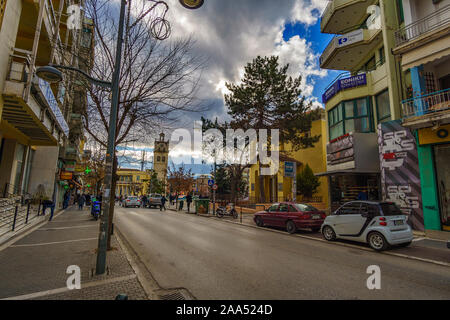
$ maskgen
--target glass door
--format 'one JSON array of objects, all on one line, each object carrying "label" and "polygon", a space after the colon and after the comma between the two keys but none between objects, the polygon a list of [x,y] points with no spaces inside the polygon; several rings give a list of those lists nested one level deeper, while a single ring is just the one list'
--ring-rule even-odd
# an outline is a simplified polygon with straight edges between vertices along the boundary
[{"label": "glass door", "polygon": [[442,227],[443,230],[450,231],[450,160],[450,144],[446,144],[442,145],[437,145],[434,147],[434,151],[436,171],[436,175],[438,194],[440,209],[440,215]]}]

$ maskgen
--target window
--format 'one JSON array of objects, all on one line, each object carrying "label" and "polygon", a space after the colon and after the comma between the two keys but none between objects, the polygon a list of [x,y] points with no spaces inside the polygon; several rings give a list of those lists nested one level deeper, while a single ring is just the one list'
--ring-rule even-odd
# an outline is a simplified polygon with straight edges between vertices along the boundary
[{"label": "window", "polygon": [[3,18],[6,6],[6,1],[8,0],[0,0],[0,30],[1,30]]},{"label": "window", "polygon": [[394,203],[384,203],[380,204],[384,216],[390,216],[403,215],[403,214],[396,204]]},{"label": "window", "polygon": [[140,181],[140,176],[137,176],[136,179],[138,181]]},{"label": "window", "polygon": [[295,208],[296,206],[298,209],[298,211],[305,212],[317,211],[319,210],[314,207],[310,205],[306,204],[295,204]]},{"label": "window", "polygon": [[374,55],[364,66],[364,70],[367,71],[371,71],[376,69],[376,60]]},{"label": "window", "polygon": [[162,157],[162,162],[165,162],[165,156]]},{"label": "window", "polygon": [[157,162],[160,162],[161,161],[161,157],[159,155],[157,158]]},{"label": "window", "polygon": [[385,54],[384,47],[383,47],[379,49],[379,64],[382,65],[385,63]]},{"label": "window", "polygon": [[297,210],[294,206],[290,205],[289,208],[289,212],[297,212]]},{"label": "window", "polygon": [[282,212],[288,212],[288,205],[286,204],[281,204],[279,208],[279,211]]},{"label": "window", "polygon": [[376,100],[377,118],[379,123],[392,120],[391,119],[390,109],[389,96],[389,91],[387,90],[383,92],[376,96]]},{"label": "window", "polygon": [[339,210],[339,215],[347,215],[356,214],[360,214],[360,207],[361,203],[359,202],[353,202],[345,205]]},{"label": "window", "polygon": [[366,203],[362,203],[361,206],[361,214],[365,213],[369,215],[370,217],[374,217],[379,215],[379,211],[377,206],[375,205],[370,205]]},{"label": "window", "polygon": [[279,204],[275,204],[271,206],[268,210],[268,212],[276,212],[278,209]]},{"label": "window", "polygon": [[330,140],[332,140],[347,133],[354,132],[373,132],[372,119],[370,111],[370,97],[359,99],[344,102],[333,109],[329,111],[329,130]]}]

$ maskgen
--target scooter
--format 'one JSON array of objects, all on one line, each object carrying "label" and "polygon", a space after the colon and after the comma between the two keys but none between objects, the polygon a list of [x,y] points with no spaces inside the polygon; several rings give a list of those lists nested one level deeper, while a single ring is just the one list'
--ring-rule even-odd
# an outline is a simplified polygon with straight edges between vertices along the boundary
[{"label": "scooter", "polygon": [[98,220],[100,215],[101,209],[101,202],[97,201],[93,201],[92,204],[91,209],[91,213],[95,220]]},{"label": "scooter", "polygon": [[218,207],[216,211],[216,213],[217,217],[221,218],[225,216],[231,216],[235,219],[239,218],[238,217],[238,214],[234,207],[234,204],[232,203],[228,205],[232,208],[229,210],[228,211],[227,207],[221,206]]}]

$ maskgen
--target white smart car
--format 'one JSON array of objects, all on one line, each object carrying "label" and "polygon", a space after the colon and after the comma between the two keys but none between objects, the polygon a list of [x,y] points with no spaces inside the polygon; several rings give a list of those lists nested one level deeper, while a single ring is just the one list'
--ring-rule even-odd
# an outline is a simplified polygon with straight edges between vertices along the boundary
[{"label": "white smart car", "polygon": [[347,203],[342,206],[331,215],[326,218],[321,228],[322,235],[326,240],[331,241],[338,239],[352,240],[369,244],[372,249],[379,251],[386,250],[391,245],[407,246],[411,244],[413,237],[412,229],[407,222],[407,216],[402,213],[395,203],[389,202],[359,201],[353,201]]}]

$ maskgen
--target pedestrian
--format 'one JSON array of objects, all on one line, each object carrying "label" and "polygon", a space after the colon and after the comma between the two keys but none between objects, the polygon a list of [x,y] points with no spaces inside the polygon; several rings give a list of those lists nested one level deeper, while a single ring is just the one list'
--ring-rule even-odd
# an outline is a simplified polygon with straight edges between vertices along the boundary
[{"label": "pedestrian", "polygon": [[166,211],[166,209],[165,205],[167,200],[165,196],[163,195],[162,194],[161,203],[160,210],[161,212],[164,208],[164,211]]},{"label": "pedestrian", "polygon": [[85,197],[83,193],[79,198],[78,201],[79,210],[83,210],[83,208],[85,201]]},{"label": "pedestrian", "polygon": [[186,198],[188,213],[190,213],[190,206],[192,202],[192,195],[189,193]]},{"label": "pedestrian", "polygon": [[91,197],[89,193],[88,193],[85,198],[86,198],[86,204],[87,206],[91,205]]},{"label": "pedestrian", "polygon": [[147,202],[148,200],[145,194],[144,196],[143,194],[142,199],[142,205],[144,209],[147,205]]},{"label": "pedestrian", "polygon": [[45,216],[46,209],[48,208],[52,209],[51,210],[49,221],[51,221],[53,217],[54,213],[55,206],[53,201],[49,200],[44,200],[43,203],[43,215]]},{"label": "pedestrian", "polygon": [[182,197],[180,198],[179,199],[179,211],[182,211],[184,203],[184,201]]},{"label": "pedestrian", "polygon": [[63,205],[63,209],[66,209],[68,206],[70,198],[70,194],[69,191],[65,191],[67,192],[64,195]]}]

